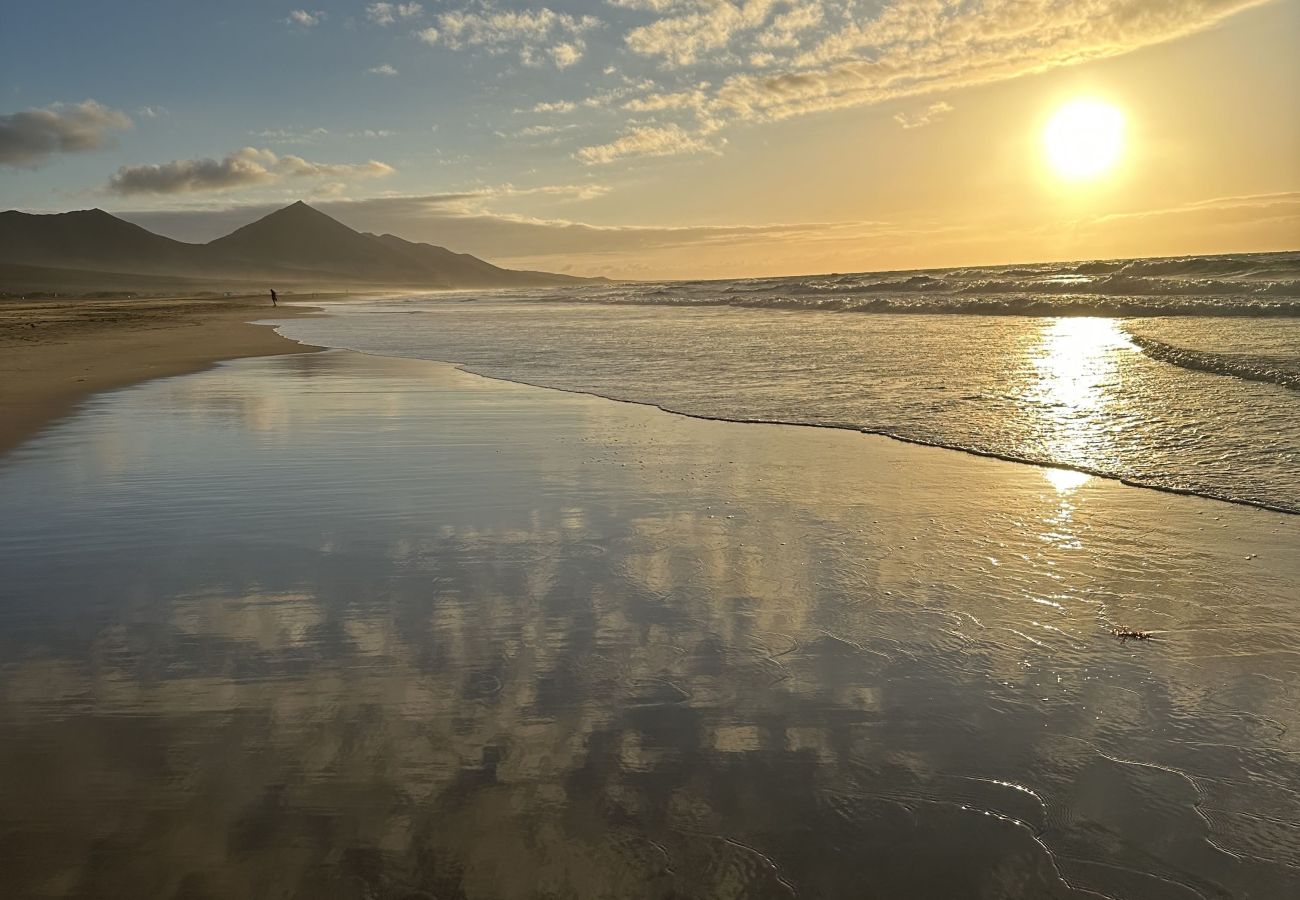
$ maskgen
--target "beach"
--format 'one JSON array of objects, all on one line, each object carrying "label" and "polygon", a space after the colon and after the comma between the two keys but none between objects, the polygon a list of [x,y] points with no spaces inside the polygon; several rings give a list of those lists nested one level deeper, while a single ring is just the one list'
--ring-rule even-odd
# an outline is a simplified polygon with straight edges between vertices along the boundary
[{"label": "beach", "polygon": [[0,453],[4,453],[94,393],[153,378],[201,370],[223,359],[309,351],[268,327],[252,324],[249,320],[262,314],[283,318],[302,313],[303,307],[272,307],[265,294],[231,298],[88,299],[10,300],[0,303]]},{"label": "beach", "polygon": [[[1290,833],[1300,819],[1295,587],[1300,581],[1300,519],[1270,510],[1148,490],[1074,471],[1007,462],[840,429],[700,420],[641,405],[481,377],[442,362],[303,349],[244,319],[254,311],[184,315],[46,352],[60,379],[92,360],[86,386],[44,402],[46,427],[0,459],[0,559],[8,577],[0,612],[1,893],[17,896],[564,897],[1283,897],[1296,888],[1300,864]],[[132,371],[108,366],[126,341],[138,349]]]},{"label": "beach", "polygon": [[0,108],[0,900],[1296,900],[1300,895],[1300,419],[1300,1],[1020,3],[792,0],[378,1],[345,5],[6,3],[5,102]]}]

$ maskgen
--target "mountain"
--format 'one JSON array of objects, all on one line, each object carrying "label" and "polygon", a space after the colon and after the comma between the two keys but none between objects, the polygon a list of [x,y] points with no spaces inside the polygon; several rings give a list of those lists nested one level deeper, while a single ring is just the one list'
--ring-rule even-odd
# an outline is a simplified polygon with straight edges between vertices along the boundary
[{"label": "mountain", "polygon": [[222,258],[234,261],[249,269],[281,269],[311,275],[325,274],[350,280],[415,282],[430,281],[438,286],[450,286],[451,279],[441,272],[413,264],[410,260],[367,235],[359,233],[300,201],[205,245]]},{"label": "mountain", "polygon": [[411,242],[387,233],[380,236],[359,232],[300,201],[206,244],[190,244],[159,236],[98,209],[51,215],[37,215],[11,211],[0,213],[0,264],[97,271],[118,275],[177,276],[194,279],[265,279],[278,284],[396,286],[425,289],[547,286],[589,281],[572,276],[504,269],[477,258],[428,244]]},{"label": "mountain", "polygon": [[100,269],[107,267],[108,271],[128,271],[155,272],[160,270],[199,269],[204,265],[202,248],[157,235],[97,208],[52,215],[34,215],[13,211],[0,212],[0,262],[57,268]]}]

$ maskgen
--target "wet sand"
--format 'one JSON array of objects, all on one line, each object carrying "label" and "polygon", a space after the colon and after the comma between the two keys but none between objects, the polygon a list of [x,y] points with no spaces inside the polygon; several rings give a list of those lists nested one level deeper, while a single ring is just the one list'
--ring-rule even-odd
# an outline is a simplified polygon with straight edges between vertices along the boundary
[{"label": "wet sand", "polygon": [[250,319],[274,315],[278,320],[313,311],[308,307],[282,305],[273,309],[265,295],[216,299],[13,300],[0,302],[0,455],[14,447],[95,393],[152,378],[197,371],[226,359],[317,350],[285,338],[268,326],[251,324]]},{"label": "wet sand", "polygon": [[[330,352],[240,360],[99,395],[0,462],[0,797],[0,894],[17,896],[614,898],[919,897],[1291,897],[1300,867],[1293,835],[1300,813],[1299,519],[1279,514],[840,431],[691,420],[644,407],[479,378],[446,365]],[[1155,641],[1118,641],[1113,626],[1155,631]]]}]

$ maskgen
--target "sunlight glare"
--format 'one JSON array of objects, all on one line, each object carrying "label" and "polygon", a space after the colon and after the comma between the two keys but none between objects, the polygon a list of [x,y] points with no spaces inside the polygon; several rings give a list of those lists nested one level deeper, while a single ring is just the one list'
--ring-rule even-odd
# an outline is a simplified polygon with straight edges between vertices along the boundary
[{"label": "sunlight glare", "polygon": [[[1039,440],[1054,458],[1066,463],[1091,468],[1102,468],[1108,463],[1117,426],[1124,413],[1121,358],[1134,351],[1131,339],[1114,319],[1063,317],[1043,323],[1039,344],[1033,353],[1029,388],[1026,399],[1034,404],[1041,414]],[[1072,473],[1061,477],[1067,483],[1076,476]]]},{"label": "sunlight glare", "polygon": [[1117,348],[1131,346],[1130,340],[1111,318],[1058,318],[1045,329],[1040,354],[1034,362],[1042,379],[1041,385],[1057,408],[1072,411],[1093,410],[1107,402],[1115,372],[1113,353]]},{"label": "sunlight glare", "polygon": [[1052,115],[1043,131],[1043,144],[1049,162],[1058,175],[1069,180],[1082,180],[1096,177],[1112,169],[1118,161],[1124,145],[1124,117],[1121,111],[1113,105],[1095,100],[1076,100],[1061,107]]},{"label": "sunlight glare", "polygon": [[1074,470],[1053,468],[1044,469],[1044,476],[1056,491],[1063,494],[1072,492],[1087,483],[1092,478],[1091,474]]}]

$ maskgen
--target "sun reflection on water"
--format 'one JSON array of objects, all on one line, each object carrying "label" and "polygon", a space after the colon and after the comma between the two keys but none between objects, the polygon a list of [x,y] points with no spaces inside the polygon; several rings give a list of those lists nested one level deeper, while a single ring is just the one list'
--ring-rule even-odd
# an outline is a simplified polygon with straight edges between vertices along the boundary
[{"label": "sun reflection on water", "polygon": [[1094,477],[1087,473],[1074,470],[1062,469],[1044,469],[1044,477],[1059,494],[1070,494],[1085,484]]},{"label": "sun reflection on water", "polygon": [[1095,408],[1110,401],[1117,368],[1114,358],[1114,351],[1123,347],[1132,348],[1132,342],[1113,319],[1093,318],[1058,318],[1046,326],[1041,336],[1041,348],[1034,364],[1051,399],[1061,406],[1075,411]]},{"label": "sun reflection on water", "polygon": [[[1031,351],[1033,382],[1027,396],[1038,408],[1042,424],[1041,439],[1044,446],[1055,458],[1090,467],[1101,467],[1113,449],[1112,433],[1119,413],[1122,378],[1119,360],[1120,352],[1133,349],[1132,341],[1120,328],[1116,320],[1103,318],[1059,318],[1045,324],[1039,336],[1039,345]],[[1062,474],[1048,477],[1056,486],[1058,477],[1068,484],[1070,478]]]},{"label": "sun reflection on water", "polygon": [[1074,515],[1078,506],[1074,493],[1094,477],[1087,473],[1066,469],[1047,468],[1043,470],[1044,477],[1056,493],[1056,500],[1051,510],[1044,515],[1040,539],[1055,549],[1080,550],[1083,546],[1074,522]]}]

